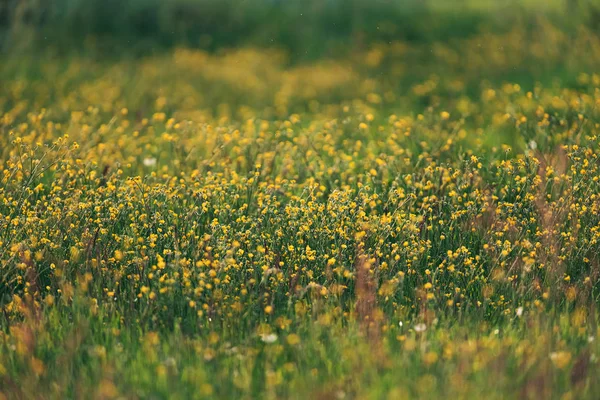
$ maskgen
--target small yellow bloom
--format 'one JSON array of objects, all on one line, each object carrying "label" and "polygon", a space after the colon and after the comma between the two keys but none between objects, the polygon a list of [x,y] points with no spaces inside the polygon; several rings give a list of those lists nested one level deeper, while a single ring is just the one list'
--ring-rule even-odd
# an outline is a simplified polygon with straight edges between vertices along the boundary
[{"label": "small yellow bloom", "polygon": [[294,346],[299,344],[301,340],[299,336],[297,334],[293,334],[293,333],[287,336],[286,340],[289,345]]}]

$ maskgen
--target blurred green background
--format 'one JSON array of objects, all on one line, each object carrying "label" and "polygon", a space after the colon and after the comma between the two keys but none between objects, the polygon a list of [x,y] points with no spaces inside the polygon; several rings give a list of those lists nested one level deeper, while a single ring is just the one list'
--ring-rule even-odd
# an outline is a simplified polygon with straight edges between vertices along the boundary
[{"label": "blurred green background", "polygon": [[277,47],[289,53],[291,60],[303,60],[342,55],[350,49],[365,47],[372,43],[398,40],[419,42],[444,41],[467,36],[486,30],[503,30],[517,23],[526,23],[542,16],[571,30],[582,24],[595,28],[600,24],[600,2],[596,0],[125,0],[0,0],[0,47],[3,52],[43,51],[96,53],[104,56],[143,55],[177,46],[197,48],[213,51],[222,48],[246,46]]}]

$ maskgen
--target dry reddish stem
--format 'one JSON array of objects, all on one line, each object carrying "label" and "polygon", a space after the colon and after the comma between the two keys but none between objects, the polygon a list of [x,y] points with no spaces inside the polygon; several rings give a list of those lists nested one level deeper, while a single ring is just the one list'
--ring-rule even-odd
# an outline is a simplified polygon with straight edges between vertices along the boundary
[{"label": "dry reddish stem", "polygon": [[[371,266],[360,245],[355,264],[356,274],[356,294],[357,298],[356,307],[356,311],[359,322],[368,340],[373,352],[383,355],[381,334],[380,317],[381,313],[377,308],[377,300],[376,296],[377,290],[377,285],[371,271]],[[378,356],[377,359],[383,359]]]}]

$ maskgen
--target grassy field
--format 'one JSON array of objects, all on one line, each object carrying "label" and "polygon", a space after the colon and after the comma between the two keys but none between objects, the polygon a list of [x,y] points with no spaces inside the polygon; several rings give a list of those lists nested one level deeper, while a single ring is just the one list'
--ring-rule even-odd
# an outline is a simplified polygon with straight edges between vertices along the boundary
[{"label": "grassy field", "polygon": [[[126,398],[339,399],[596,399],[600,397],[599,345],[600,257],[600,36],[592,25],[534,13],[538,2],[523,2],[529,13],[495,29],[466,28],[454,35],[367,41],[330,56],[320,47],[316,57],[296,57],[304,43],[204,48],[184,42],[142,54],[100,57],[98,53],[8,50],[0,68],[0,399]],[[487,15],[500,11],[475,2],[467,10]],[[440,6],[430,13],[459,15],[458,10]]]}]

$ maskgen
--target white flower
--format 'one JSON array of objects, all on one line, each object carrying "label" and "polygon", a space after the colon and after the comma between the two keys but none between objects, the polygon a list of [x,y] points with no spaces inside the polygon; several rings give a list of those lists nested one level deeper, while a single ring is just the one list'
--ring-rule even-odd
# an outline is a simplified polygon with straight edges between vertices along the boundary
[{"label": "white flower", "polygon": [[399,327],[403,327],[403,323],[401,320],[399,323]]},{"label": "white flower", "polygon": [[278,337],[276,334],[272,333],[268,334],[262,334],[261,336],[261,340],[265,343],[269,343],[267,344],[274,343],[276,340],[277,342]]},{"label": "white flower", "polygon": [[595,337],[593,336],[589,336],[587,340],[588,340],[588,343],[592,343],[595,339]]},{"label": "white flower", "polygon": [[157,159],[153,157],[146,157],[148,158],[144,158],[143,163],[146,167],[152,167],[156,165],[157,161]]},{"label": "white flower", "polygon": [[494,335],[498,335],[499,333],[499,329],[495,329],[494,331]]},{"label": "white flower", "polygon": [[535,150],[537,148],[537,144],[534,140],[530,140],[528,144],[529,144],[530,149]]},{"label": "white flower", "polygon": [[516,309],[516,313],[517,317],[521,317],[523,313],[523,307],[519,307]]},{"label": "white flower", "polygon": [[425,324],[424,323],[420,323],[414,326],[414,330],[419,333],[424,332],[427,328]]}]

